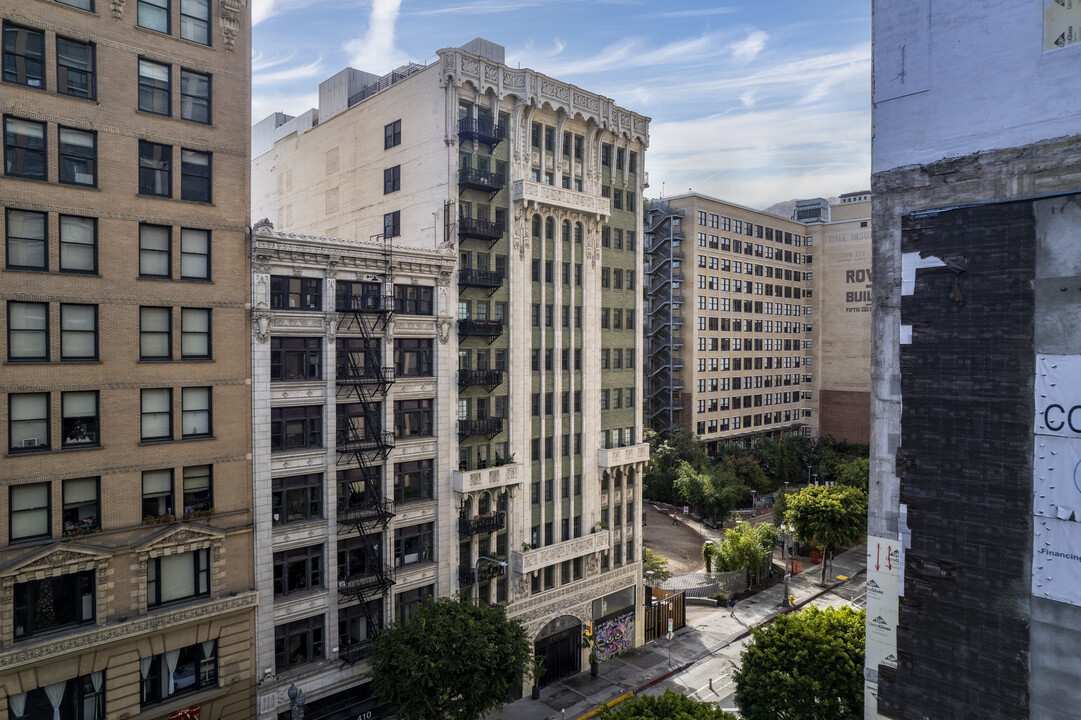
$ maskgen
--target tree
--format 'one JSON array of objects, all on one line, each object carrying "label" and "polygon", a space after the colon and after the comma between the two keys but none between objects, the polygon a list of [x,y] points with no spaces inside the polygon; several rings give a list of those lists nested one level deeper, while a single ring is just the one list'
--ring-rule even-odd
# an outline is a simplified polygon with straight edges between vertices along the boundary
[{"label": "tree", "polygon": [[813,542],[824,552],[820,582],[825,585],[826,567],[825,554],[837,547],[850,546],[858,542],[865,534],[867,518],[867,494],[860,489],[844,485],[830,486],[812,486],[788,495],[785,521],[793,527],[796,538],[802,542]]},{"label": "tree", "polygon": [[692,432],[683,427],[673,431],[666,437],[647,431],[647,439],[651,446],[650,458],[644,474],[644,486],[651,498],[666,502],[675,502],[678,497],[674,485],[678,468],[684,461],[697,471],[703,471],[709,468],[709,462],[703,445]]},{"label": "tree", "polygon": [[772,558],[772,553],[779,536],[777,529],[769,523],[752,524],[744,522],[726,531],[723,541],[714,550],[714,569],[719,572],[728,572],[742,569],[746,569],[748,584],[754,585],[759,580],[768,560]]},{"label": "tree", "polygon": [[836,481],[841,484],[861,489],[866,493],[868,489],[869,479],[869,462],[868,458],[859,457],[848,460],[842,460],[837,463],[836,468]]},{"label": "tree", "polygon": [[865,628],[865,612],[844,607],[821,610],[813,606],[804,611],[780,616],[769,626],[751,629],[752,641],[742,653],[740,667],[733,673],[737,686],[735,698],[744,720],[858,720],[863,717],[864,690],[863,677]]},{"label": "tree", "polygon": [[519,621],[508,619],[502,607],[467,603],[448,598],[423,602],[407,622],[394,624],[375,639],[372,666],[375,691],[380,697],[397,706],[397,716],[403,720],[473,720],[498,707],[523,680],[532,662],[532,648],[525,630]]},{"label": "tree", "polygon": [[775,489],[776,483],[767,476],[752,455],[734,456],[729,455],[720,463],[731,473],[738,483],[751,490],[761,493],[765,493]]},{"label": "tree", "polygon": [[734,716],[722,710],[712,703],[695,700],[667,689],[663,696],[638,696],[625,701],[612,708],[605,709],[600,716],[603,720],[736,720]]},{"label": "tree", "polygon": [[663,582],[669,579],[671,575],[668,569],[668,558],[662,555],[657,554],[651,549],[647,547],[643,547],[642,557],[643,565],[643,573],[653,572],[652,578],[654,582]]}]

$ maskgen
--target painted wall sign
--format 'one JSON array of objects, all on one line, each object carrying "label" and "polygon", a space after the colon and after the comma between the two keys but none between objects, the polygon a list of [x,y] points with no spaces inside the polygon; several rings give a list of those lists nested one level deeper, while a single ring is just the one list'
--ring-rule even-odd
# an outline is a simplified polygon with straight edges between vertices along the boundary
[{"label": "painted wall sign", "polygon": [[1044,0],[1044,51],[1051,51],[1065,48],[1081,40],[1081,0]]}]

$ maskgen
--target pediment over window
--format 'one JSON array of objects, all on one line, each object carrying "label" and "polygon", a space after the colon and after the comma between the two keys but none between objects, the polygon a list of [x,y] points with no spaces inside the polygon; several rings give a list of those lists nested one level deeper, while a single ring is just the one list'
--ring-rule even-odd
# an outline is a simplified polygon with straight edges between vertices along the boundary
[{"label": "pediment over window", "polygon": [[7,577],[16,577],[17,581],[21,580],[20,576],[44,574],[51,575],[58,571],[65,573],[86,570],[106,561],[112,556],[111,552],[94,547],[66,544],[56,544],[38,549],[6,566],[0,568],[0,575]]},{"label": "pediment over window", "polygon": [[151,537],[144,543],[134,548],[135,552],[153,555],[166,553],[179,552],[219,545],[226,535],[224,531],[202,526],[197,527],[180,525],[168,528]]}]

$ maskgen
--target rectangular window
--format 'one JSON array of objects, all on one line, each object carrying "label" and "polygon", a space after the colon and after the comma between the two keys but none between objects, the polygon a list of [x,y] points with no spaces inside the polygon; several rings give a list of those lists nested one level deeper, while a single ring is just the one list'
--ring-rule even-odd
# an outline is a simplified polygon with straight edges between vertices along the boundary
[{"label": "rectangular window", "polygon": [[4,126],[5,175],[13,177],[42,180],[47,180],[46,155],[45,123],[25,120],[5,115]]},{"label": "rectangular window", "polygon": [[433,358],[433,339],[404,339],[395,339],[394,352],[395,373],[396,377],[428,377],[432,376]]},{"label": "rectangular window", "polygon": [[430,585],[395,594],[395,619],[401,622],[407,622],[422,602],[434,596],[434,585]]},{"label": "rectangular window", "polygon": [[424,524],[396,529],[394,543],[394,559],[396,567],[432,561],[433,545],[433,523]]},{"label": "rectangular window", "polygon": [[172,439],[172,390],[168,388],[155,388],[141,390],[141,441],[148,441]]},{"label": "rectangular window", "polygon": [[100,528],[99,477],[65,479],[63,483],[63,499],[62,520],[64,533],[69,536],[95,530]]},{"label": "rectangular window", "polygon": [[150,559],[147,563],[147,607],[154,607],[191,598],[209,595],[210,589],[209,549],[188,552],[162,556]]},{"label": "rectangular window", "polygon": [[163,115],[171,115],[171,66],[139,58],[138,64],[138,110]]},{"label": "rectangular window", "polygon": [[181,278],[187,280],[210,280],[210,230],[182,228],[181,233],[180,263]]},{"label": "rectangular window", "polygon": [[401,120],[397,120],[385,126],[385,131],[384,146],[386,150],[401,144]]},{"label": "rectangular window", "polygon": [[[14,610],[14,638],[16,642],[62,628],[93,623],[95,619],[95,574],[93,570],[66,574],[14,584],[13,590]],[[24,707],[24,715],[11,714],[15,718],[49,717],[53,715],[33,715],[26,713]],[[90,719],[93,715],[61,715],[61,717],[82,718]]]},{"label": "rectangular window", "polygon": [[180,100],[181,104],[180,115],[182,119],[204,124],[211,124],[211,79],[209,75],[182,68],[180,74]]},{"label": "rectangular window", "polygon": [[60,235],[59,256],[59,268],[61,272],[85,273],[92,274],[97,273],[97,222],[95,218],[89,218],[64,215],[59,215]]},{"label": "rectangular window", "polygon": [[273,553],[273,585],[275,598],[323,587],[325,563],[322,544]]},{"label": "rectangular window", "polygon": [[99,430],[99,399],[97,391],[62,392],[62,447],[69,448],[90,447],[100,445]]},{"label": "rectangular window", "polygon": [[205,45],[209,45],[209,30],[210,16],[208,0],[180,0],[180,34],[181,38]]},{"label": "rectangular window", "polygon": [[385,238],[397,237],[401,235],[401,226],[400,211],[393,212],[384,214],[383,221],[383,234]]},{"label": "rectangular window", "polygon": [[173,495],[173,469],[161,469],[142,472],[142,513],[144,522],[151,521],[172,515],[174,506]]},{"label": "rectangular window", "polygon": [[181,199],[196,202],[210,203],[212,199],[212,162],[211,153],[181,149]]},{"label": "rectangular window", "polygon": [[9,400],[9,451],[13,453],[50,448],[50,416],[49,409],[50,397],[48,393],[13,393],[8,396]]},{"label": "rectangular window", "polygon": [[213,509],[212,465],[205,464],[187,467],[183,468],[183,507],[185,520],[210,514]]},{"label": "rectangular window", "polygon": [[433,432],[433,412],[431,399],[411,400],[395,401],[394,406],[395,430],[395,436],[400,438],[417,437],[430,437]]},{"label": "rectangular window", "polygon": [[142,224],[139,231],[139,276],[144,277],[159,277],[168,278],[171,274],[171,228],[166,226],[150,225]]},{"label": "rectangular window", "polygon": [[139,145],[139,194],[163,197],[171,197],[172,147],[140,140]]},{"label": "rectangular window", "polygon": [[212,639],[146,658],[141,658],[139,664],[141,676],[141,705],[148,705],[162,702],[174,697],[204,691],[218,687],[217,640]]},{"label": "rectangular window", "polygon": [[182,308],[181,313],[181,357],[187,359],[206,359],[211,357],[211,310],[202,308]]},{"label": "rectangular window", "polygon": [[272,479],[272,516],[274,524],[285,524],[322,518],[323,496],[323,476],[320,472],[305,475],[277,478]]},{"label": "rectangular window", "polygon": [[9,505],[10,509],[9,528],[10,542],[25,539],[47,537],[51,536],[51,506],[50,502],[51,486],[48,482],[11,486],[9,490]]},{"label": "rectangular window", "polygon": [[6,264],[9,269],[31,269],[46,270],[47,264],[46,213],[7,209],[6,214]]},{"label": "rectangular window", "polygon": [[395,192],[400,190],[400,178],[401,166],[398,165],[384,170],[384,194]]},{"label": "rectangular window", "polygon": [[416,315],[433,315],[433,288],[429,286],[395,285],[395,312]]},{"label": "rectangular window", "polygon": [[97,185],[96,167],[96,133],[88,131],[83,131],[59,127],[59,183],[80,185],[93,187]]},{"label": "rectangular window", "polygon": [[171,309],[158,307],[140,307],[140,360],[167,360],[172,358],[171,319]]},{"label": "rectangular window", "polygon": [[282,309],[312,311],[318,311],[322,309],[322,284],[319,279],[290,277],[286,276],[271,276],[271,309]]},{"label": "rectangular window", "polygon": [[290,338],[272,337],[270,342],[271,362],[271,382],[321,379],[322,371],[321,351],[322,345],[322,338]]},{"label": "rectangular window", "polygon": [[44,32],[21,27],[3,22],[3,81],[37,88],[44,89]]},{"label": "rectangular window", "polygon": [[8,333],[8,361],[48,361],[50,356],[48,320],[49,308],[48,303],[29,303],[11,301],[7,302]]},{"label": "rectangular window", "polygon": [[323,448],[322,407],[317,405],[300,407],[271,408],[271,451],[301,450],[308,448]]},{"label": "rectangular window", "polygon": [[138,0],[137,9],[137,22],[138,26],[163,33],[170,33],[170,0]]},{"label": "rectangular window", "polygon": [[182,437],[194,437],[209,436],[212,431],[211,413],[212,415],[211,401],[212,395],[210,387],[182,388]]},{"label": "rectangular window", "polygon": [[398,503],[404,503],[422,500],[429,500],[433,498],[434,476],[433,461],[429,459],[403,463],[396,463],[394,467],[394,500]]},{"label": "rectangular window", "polygon": [[56,41],[57,63],[57,93],[94,100],[96,94],[95,71],[95,47],[91,44],[83,43],[57,36]]}]

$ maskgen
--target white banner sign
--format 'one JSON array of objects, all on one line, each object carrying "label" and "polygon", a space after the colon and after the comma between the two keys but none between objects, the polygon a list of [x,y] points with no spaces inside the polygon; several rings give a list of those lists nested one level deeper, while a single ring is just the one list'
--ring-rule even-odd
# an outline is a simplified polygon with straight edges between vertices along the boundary
[{"label": "white banner sign", "polygon": [[1081,523],[1035,516],[1032,573],[1032,595],[1081,606]]},{"label": "white banner sign", "polygon": [[1034,436],[1034,490],[1033,511],[1036,515],[1081,522],[1081,440],[1038,435]]},{"label": "white banner sign", "polygon": [[1063,437],[1081,438],[1081,356],[1036,355],[1034,430],[1036,434]]}]

